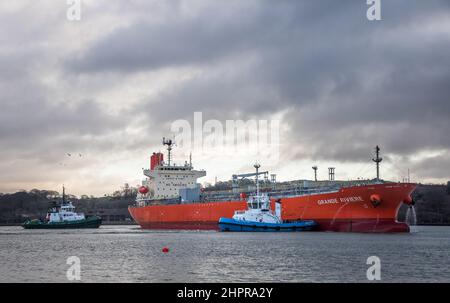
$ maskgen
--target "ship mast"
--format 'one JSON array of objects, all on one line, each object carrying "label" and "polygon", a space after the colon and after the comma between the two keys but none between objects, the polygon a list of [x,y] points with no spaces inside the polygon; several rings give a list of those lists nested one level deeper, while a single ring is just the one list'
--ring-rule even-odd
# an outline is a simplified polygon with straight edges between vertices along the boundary
[{"label": "ship mast", "polygon": [[171,155],[172,145],[174,144],[172,140],[170,139],[166,140],[164,136],[163,138],[163,145],[167,145],[168,147],[167,146],[168,156],[168,166],[170,166],[171,160]]},{"label": "ship mast", "polygon": [[378,182],[380,180],[380,176],[379,169],[380,163],[383,159],[380,157],[379,156],[380,149],[378,145],[377,145],[375,149],[376,157],[372,159],[376,164],[377,178],[376,178]]},{"label": "ship mast", "polygon": [[256,177],[255,175],[256,181],[256,196],[258,200],[258,208],[260,207],[259,202],[260,204],[259,191],[259,177],[258,179],[260,164],[256,163],[255,164],[254,166],[256,170]]}]

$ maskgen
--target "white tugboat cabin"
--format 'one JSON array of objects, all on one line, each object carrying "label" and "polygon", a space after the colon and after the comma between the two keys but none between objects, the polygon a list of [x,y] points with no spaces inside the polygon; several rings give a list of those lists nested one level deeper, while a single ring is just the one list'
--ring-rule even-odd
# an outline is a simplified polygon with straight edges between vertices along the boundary
[{"label": "white tugboat cabin", "polygon": [[233,219],[239,221],[257,222],[264,223],[282,223],[280,211],[281,205],[276,202],[276,210],[274,213],[270,208],[270,202],[269,198],[267,194],[258,194],[260,195],[249,197],[248,202],[247,200],[248,210],[242,211],[235,211]]},{"label": "white tugboat cabin", "polygon": [[63,203],[59,208],[58,210],[58,207],[53,207],[47,214],[46,218],[49,223],[52,223],[68,221],[75,221],[84,220],[86,216],[82,213],[77,213],[75,212],[75,208],[72,203],[73,202],[67,201],[69,202],[63,202]]},{"label": "white tugboat cabin", "polygon": [[235,211],[233,219],[239,221],[255,222],[264,223],[272,223],[277,224],[282,223],[281,216],[281,206],[279,202],[275,202],[275,213],[270,208],[270,200],[267,194],[259,192],[259,186],[258,171],[260,167],[260,164],[255,164],[254,166],[256,170],[256,195],[249,197],[247,201],[248,210],[242,211],[244,210]]}]

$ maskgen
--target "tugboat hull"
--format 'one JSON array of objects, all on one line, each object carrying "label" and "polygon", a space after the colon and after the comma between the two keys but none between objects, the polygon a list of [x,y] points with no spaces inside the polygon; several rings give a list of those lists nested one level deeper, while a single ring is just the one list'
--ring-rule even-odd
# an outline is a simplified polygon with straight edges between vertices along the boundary
[{"label": "tugboat hull", "polygon": [[39,220],[27,221],[21,226],[26,229],[69,229],[92,228],[97,228],[102,224],[102,219],[96,215],[92,217],[88,217],[84,220],[72,221],[67,221],[50,223],[46,223]]},{"label": "tugboat hull", "polygon": [[254,222],[244,221],[227,218],[219,218],[219,225],[220,231],[247,232],[282,232],[305,231],[312,231],[317,227],[317,223],[311,220],[303,221],[288,223],[270,223]]}]

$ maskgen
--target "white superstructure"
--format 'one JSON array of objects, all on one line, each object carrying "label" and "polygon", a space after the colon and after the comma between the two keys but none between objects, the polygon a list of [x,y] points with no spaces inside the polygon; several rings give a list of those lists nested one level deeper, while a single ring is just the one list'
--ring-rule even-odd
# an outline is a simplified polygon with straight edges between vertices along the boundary
[{"label": "white superstructure", "polygon": [[198,186],[197,179],[206,176],[206,172],[202,170],[194,170],[191,165],[177,166],[174,165],[170,166],[161,165],[152,170],[144,170],[144,175],[148,177],[147,179],[142,182],[142,185],[147,187],[149,191],[145,196],[152,199],[170,199],[180,197],[180,189],[195,188]]},{"label": "white superstructure", "polygon": [[162,161],[163,158],[161,153],[154,153],[151,159],[151,164],[150,169],[144,169],[143,173],[147,178],[142,181],[142,186],[139,190],[137,197],[138,204],[146,203],[153,200],[176,199],[180,198],[180,192],[183,190],[196,190],[200,191],[200,184],[197,183],[197,179],[206,176],[206,171],[202,170],[193,170],[191,158],[188,164],[187,160],[183,165],[171,164],[171,151],[173,143],[172,140],[167,140],[163,139],[163,144],[168,146],[168,163]]}]

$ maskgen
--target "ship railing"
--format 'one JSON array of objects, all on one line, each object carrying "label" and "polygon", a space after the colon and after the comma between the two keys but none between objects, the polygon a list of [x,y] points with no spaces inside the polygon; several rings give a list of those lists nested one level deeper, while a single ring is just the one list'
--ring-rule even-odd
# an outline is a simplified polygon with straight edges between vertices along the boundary
[{"label": "ship railing", "polygon": [[[308,187],[298,187],[287,189],[279,189],[262,192],[267,195],[272,199],[284,198],[288,197],[303,196],[315,194],[324,194],[337,192],[342,187],[334,186],[328,187],[316,187],[312,188]],[[221,193],[203,193],[203,194],[199,202],[215,202],[238,201],[242,200],[240,197],[240,193],[223,192]],[[136,206],[144,206],[158,204],[179,204],[183,203],[180,198],[176,198],[164,199],[157,200],[143,197],[144,198],[136,198]]]},{"label": "ship railing", "polygon": [[339,187],[328,187],[326,188],[323,187],[319,188],[298,188],[287,190],[283,190],[273,191],[269,192],[269,196],[272,198],[277,198],[289,196],[301,196],[315,194],[322,194],[335,192],[339,191]]},{"label": "ship railing", "polygon": [[[299,196],[315,194],[322,194],[331,193],[339,191],[340,187],[327,187],[307,188],[297,187],[299,188],[283,189],[274,190],[263,192],[271,198],[277,198]],[[208,194],[204,195],[202,200],[207,201],[223,201],[230,200],[228,201],[236,200],[240,200],[240,194],[232,193],[217,193],[213,194]]]},{"label": "ship railing", "polygon": [[138,206],[145,206],[161,204],[167,205],[168,204],[181,204],[181,198],[171,198],[161,199],[141,198],[137,198],[135,201],[135,205]]}]

